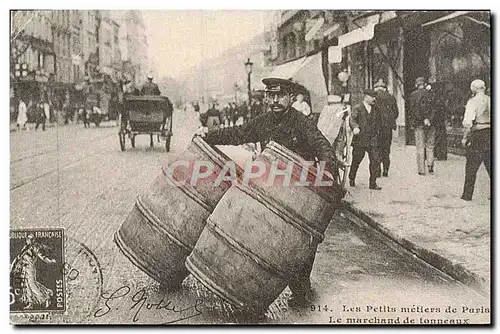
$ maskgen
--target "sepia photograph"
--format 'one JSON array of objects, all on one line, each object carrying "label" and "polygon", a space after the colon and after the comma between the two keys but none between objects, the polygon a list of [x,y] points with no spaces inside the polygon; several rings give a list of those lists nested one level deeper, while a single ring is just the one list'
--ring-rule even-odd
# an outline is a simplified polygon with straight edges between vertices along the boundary
[{"label": "sepia photograph", "polygon": [[490,10],[190,9],[86,9],[10,9],[9,65],[10,169],[9,269],[10,325],[248,325],[428,326],[492,324],[491,277],[491,157],[492,18]]}]

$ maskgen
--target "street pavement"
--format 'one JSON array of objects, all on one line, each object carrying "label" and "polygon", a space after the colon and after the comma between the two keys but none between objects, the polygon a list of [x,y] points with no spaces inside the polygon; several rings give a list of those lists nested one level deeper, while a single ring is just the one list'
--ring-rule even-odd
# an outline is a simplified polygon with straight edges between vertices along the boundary
[{"label": "street pavement", "polygon": [[465,157],[449,154],[447,160],[435,162],[435,175],[420,176],[417,172],[415,146],[404,146],[401,141],[395,141],[392,147],[389,177],[382,177],[377,181],[383,190],[378,191],[368,189],[368,156],[361,165],[356,180],[356,187],[350,187],[345,200],[355,212],[369,216],[373,227],[389,236],[428,262],[486,295],[490,294],[490,204],[490,180],[483,165],[478,172],[473,200],[469,202],[460,199],[462,192],[465,173]]},{"label": "street pavement", "polygon": [[[147,188],[165,165],[174,160],[188,148],[189,141],[197,126],[194,116],[178,110],[174,115],[172,146],[171,152],[167,153],[162,143],[155,143],[154,149],[149,148],[149,136],[139,136],[136,140],[136,148],[132,149],[128,140],[126,152],[119,151],[118,128],[112,122],[88,129],[76,124],[51,128],[44,132],[25,131],[11,132],[11,180],[10,184],[11,208],[10,228],[63,227],[67,236],[68,253],[75,244],[83,244],[95,257],[96,261],[77,261],[73,264],[83,274],[89,265],[94,267],[86,272],[89,277],[96,273],[95,280],[83,279],[68,287],[67,314],[49,316],[46,322],[91,323],[240,323],[252,321],[248,316],[223,302],[208,291],[190,275],[184,282],[183,289],[174,293],[167,293],[159,290],[158,284],[137,268],[122,254],[113,241],[113,236],[129,213],[138,195]],[[414,257],[387,237],[375,231],[348,210],[339,210],[325,233],[325,240],[319,247],[311,278],[316,295],[305,309],[288,308],[288,289],[271,305],[265,319],[257,320],[264,323],[327,323],[340,317],[345,324],[350,318],[391,317],[391,313],[377,313],[365,309],[369,306],[389,305],[396,308],[418,306],[445,308],[450,305],[457,307],[489,307],[489,300],[463,284]],[[389,182],[398,182],[397,162],[389,179],[380,182],[386,188],[376,196],[364,189],[361,171],[358,189],[350,190],[360,203],[363,197],[373,200],[366,211],[373,216],[374,207],[385,210],[385,198],[398,193],[389,189]],[[149,303],[161,301],[180,308],[191,308],[201,299],[200,311],[189,318],[172,310],[145,307],[140,310],[132,296],[137,291],[144,291]],[[443,312],[430,314],[416,311],[405,314],[417,322],[437,318],[457,317]],[[489,312],[460,315],[476,323],[489,323]],[[33,320],[13,315],[10,321],[25,323]],[[415,196],[398,194],[397,201],[402,201],[405,197],[414,200]],[[445,173],[438,163],[435,179]],[[476,196],[481,204],[486,193],[477,191]],[[132,291],[126,296],[118,296],[124,287]],[[476,202],[472,202],[468,208],[474,214]],[[347,311],[343,305],[354,307],[353,311]],[[407,185],[412,188],[424,186]],[[426,210],[422,202],[421,210]]]}]

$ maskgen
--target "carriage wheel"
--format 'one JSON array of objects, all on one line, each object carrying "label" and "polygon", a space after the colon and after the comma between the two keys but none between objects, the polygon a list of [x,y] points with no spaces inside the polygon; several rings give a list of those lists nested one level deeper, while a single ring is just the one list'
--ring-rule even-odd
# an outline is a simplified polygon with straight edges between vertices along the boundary
[{"label": "carriage wheel", "polygon": [[132,148],[135,148],[135,135],[131,135],[130,139]]},{"label": "carriage wheel", "polygon": [[166,143],[165,142],[166,151],[168,152],[170,151],[171,135],[167,135],[165,139]]},{"label": "carriage wheel", "polygon": [[123,133],[119,133],[120,146],[121,150],[121,151],[125,151],[125,134]]},{"label": "carriage wheel", "polygon": [[153,148],[154,146],[153,134],[150,134],[150,147]]}]

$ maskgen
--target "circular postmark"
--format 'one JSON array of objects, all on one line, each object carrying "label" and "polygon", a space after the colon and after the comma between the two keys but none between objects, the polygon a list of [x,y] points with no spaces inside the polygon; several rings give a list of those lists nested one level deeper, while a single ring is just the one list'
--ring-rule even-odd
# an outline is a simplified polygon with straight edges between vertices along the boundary
[{"label": "circular postmark", "polygon": [[25,313],[11,314],[11,322],[17,324],[78,324],[87,322],[94,310],[98,305],[103,288],[103,276],[101,266],[97,257],[92,250],[83,243],[65,235],[63,264],[62,269],[62,275],[64,278],[64,292],[65,308],[64,312],[41,311]]}]

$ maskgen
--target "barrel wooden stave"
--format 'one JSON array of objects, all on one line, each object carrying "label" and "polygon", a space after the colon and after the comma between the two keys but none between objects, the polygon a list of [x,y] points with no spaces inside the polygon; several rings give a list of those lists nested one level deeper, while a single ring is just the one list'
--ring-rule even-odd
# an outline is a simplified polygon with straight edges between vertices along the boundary
[{"label": "barrel wooden stave", "polygon": [[[151,277],[164,285],[173,287],[178,286],[187,275],[187,271],[182,264],[185,256],[189,255],[189,250],[183,250],[173,239],[163,232],[162,227],[150,221],[136,205],[132,210],[120,229],[115,235],[115,240],[119,247],[131,262]],[[170,254],[166,260],[165,254]]]},{"label": "barrel wooden stave", "polygon": [[[188,274],[185,265],[185,260],[191,251],[204,228],[207,219],[218,201],[229,188],[232,183],[224,182],[219,185],[214,184],[214,179],[200,182],[193,187],[190,183],[191,172],[182,166],[174,170],[173,174],[176,181],[187,181],[183,186],[174,185],[166,174],[166,167],[155,179],[143,194],[139,196],[131,212],[115,235],[115,240],[118,246],[123,252],[136,266],[161,283],[167,288],[176,289]],[[214,163],[214,174],[218,172],[229,158],[219,151],[212,148],[200,138],[195,138],[188,150],[177,159],[192,163],[197,160],[209,161]],[[241,168],[237,172],[241,174]]]},{"label": "barrel wooden stave", "polygon": [[297,275],[316,248],[318,241],[305,231],[289,223],[262,203],[237,187],[232,187],[223,197],[212,214],[193,251],[188,258],[188,269],[193,275],[226,300],[240,307],[261,310],[268,307],[287,285],[290,280]]},{"label": "barrel wooden stave", "polygon": [[[319,189],[313,186],[307,187],[282,187],[268,186],[263,179],[255,179],[248,186],[240,185],[231,187],[224,195],[209,218],[206,226],[186,262],[188,270],[214,292],[235,305],[245,308],[265,310],[279,295],[292,278],[296,277],[315,251],[344,193],[338,187]],[[257,158],[262,161],[269,167],[271,162],[276,159],[287,161],[299,161],[296,155],[280,151],[280,145],[272,144]]]},{"label": "barrel wooden stave", "polygon": [[[186,266],[193,276],[205,285],[210,290],[226,301],[240,308],[252,310],[265,310],[288,284],[288,280],[270,272],[264,267],[247,256],[228,245],[217,235],[206,228],[201,235],[199,241],[202,247],[196,247],[186,260]],[[265,282],[265,288],[262,287]]]}]

